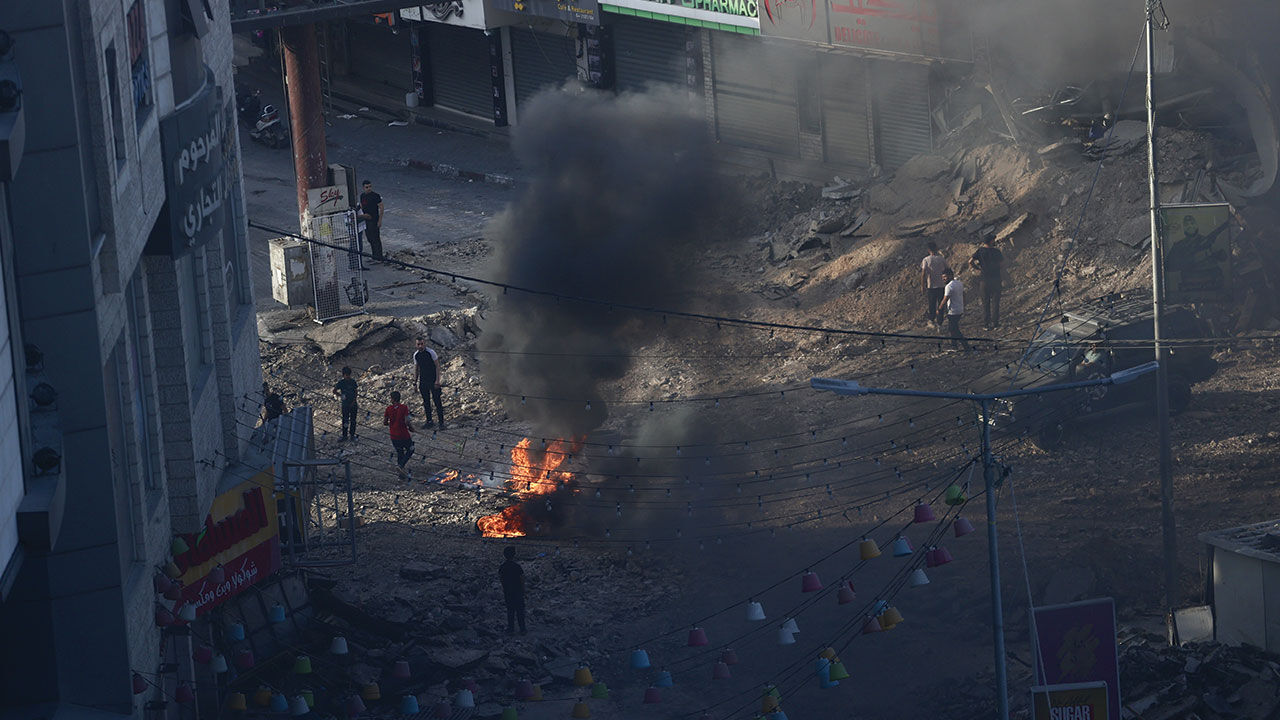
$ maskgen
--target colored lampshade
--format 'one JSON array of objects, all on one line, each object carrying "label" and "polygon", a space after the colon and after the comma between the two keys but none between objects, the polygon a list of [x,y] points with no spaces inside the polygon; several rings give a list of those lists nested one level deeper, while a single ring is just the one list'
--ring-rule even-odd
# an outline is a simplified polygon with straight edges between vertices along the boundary
[{"label": "colored lampshade", "polygon": [[782,629],[794,634],[800,632],[798,625],[794,618],[787,618],[782,625]]},{"label": "colored lampshade", "polygon": [[872,615],[878,616],[888,609],[889,606],[886,600],[881,599],[875,602],[872,608]]},{"label": "colored lampshade", "polygon": [[594,699],[607,699],[609,696],[609,690],[606,683],[602,682],[595,682],[592,687],[591,696]]},{"label": "colored lampshade", "polygon": [[746,619],[749,621],[762,621],[766,619],[761,603],[756,601],[752,601],[747,604]]},{"label": "colored lampshade", "polygon": [[518,716],[517,709],[513,706],[504,706],[499,720],[518,720]]},{"label": "colored lampshade", "polygon": [[839,589],[837,595],[838,604],[843,605],[853,602],[856,598],[856,594],[851,581],[846,581]]},{"label": "colored lampshade", "polygon": [[908,539],[904,536],[898,536],[892,544],[892,557],[903,557],[913,555],[913,549]]},{"label": "colored lampshade", "polygon": [[207,664],[211,662],[214,654],[212,647],[205,645],[198,645],[192,652],[192,659],[199,664]]},{"label": "colored lampshade", "polygon": [[953,561],[953,558],[950,552],[944,547],[939,547],[936,551],[936,562],[938,566],[947,564]]},{"label": "colored lampshade", "polygon": [[765,694],[761,699],[761,713],[770,713],[775,711],[778,709],[779,699],[769,694]]},{"label": "colored lampshade", "polygon": [[286,610],[281,604],[276,603],[269,609],[267,617],[269,621],[274,624],[284,623],[286,619]]},{"label": "colored lampshade", "polygon": [[219,674],[227,672],[229,668],[225,656],[220,653],[214,655],[210,663],[210,669],[214,674]]},{"label": "colored lampshade", "polygon": [[131,685],[133,694],[140,694],[146,691],[148,684],[145,678],[140,673],[134,673],[131,678]]},{"label": "colored lampshade", "polygon": [[190,549],[186,541],[181,536],[175,536],[171,542],[171,556],[177,557],[187,553]]},{"label": "colored lampshade", "polygon": [[769,714],[767,720],[789,720],[787,716],[784,711],[780,707],[773,712]]},{"label": "colored lampshade", "polygon": [[722,661],[718,661],[713,668],[712,680],[726,680],[732,678],[728,664]]},{"label": "colored lampshade", "polygon": [[443,720],[451,717],[453,710],[452,706],[445,700],[442,700],[436,704],[433,710],[433,716],[439,720]]},{"label": "colored lampshade", "polygon": [[861,560],[869,560],[880,556],[881,552],[873,539],[865,538],[860,542],[859,549]]},{"label": "colored lampshade", "polygon": [[268,707],[273,712],[281,713],[289,710],[290,706],[288,699],[282,693],[275,693],[271,695]]},{"label": "colored lampshade", "polygon": [[821,677],[829,675],[830,665],[830,660],[824,657],[819,657],[815,660],[814,667],[815,674]]},{"label": "colored lampshade", "polygon": [[302,695],[297,695],[292,700],[290,704],[290,712],[291,716],[298,717],[306,715],[310,712],[310,707]]},{"label": "colored lampshade", "polygon": [[646,704],[656,704],[661,702],[661,696],[659,688],[652,686],[645,689],[643,703]]},{"label": "colored lampshade", "polygon": [[227,626],[227,636],[230,641],[243,641],[245,638],[245,631],[244,627],[241,623],[235,622],[237,623],[232,623]]},{"label": "colored lampshade", "polygon": [[848,679],[850,676],[844,664],[838,658],[831,663],[829,676],[832,681],[838,681]]},{"label": "colored lampshade", "polygon": [[820,591],[823,587],[817,574],[812,571],[806,571],[802,576],[801,591],[805,593]]},{"label": "colored lampshade", "polygon": [[458,691],[455,697],[455,705],[460,708],[475,708],[475,702],[474,695],[472,691],[464,688]]},{"label": "colored lampshade", "polygon": [[266,707],[270,705],[271,699],[273,694],[269,688],[265,686],[261,686],[253,693],[253,701],[256,706],[262,707]]},{"label": "colored lampshade", "polygon": [[925,523],[935,521],[936,517],[928,504],[919,501],[914,508],[913,523]]},{"label": "colored lampshade", "polygon": [[649,657],[646,650],[640,649],[632,650],[630,664],[631,668],[636,670],[649,668],[651,665]]},{"label": "colored lampshade", "polygon": [[830,689],[839,686],[839,681],[831,680],[828,673],[819,677],[819,687],[822,689]]},{"label": "colored lampshade", "polygon": [[403,715],[417,715],[420,711],[419,702],[415,695],[410,694],[402,696],[400,706],[400,713]]},{"label": "colored lampshade", "polygon": [[964,495],[963,489],[959,485],[951,484],[946,489],[944,493],[944,502],[949,506],[956,506],[964,503],[968,500]]},{"label": "colored lampshade", "polygon": [[293,670],[295,674],[304,675],[312,673],[312,666],[310,657],[305,655],[300,655],[295,657],[295,663]]},{"label": "colored lampshade", "polygon": [[172,579],[176,579],[182,576],[182,571],[178,568],[177,564],[171,560],[166,563],[164,570],[164,574]]},{"label": "colored lampshade", "polygon": [[575,669],[573,679],[574,685],[578,687],[586,687],[591,685],[594,681],[589,667],[583,665]]},{"label": "colored lampshade", "polygon": [[154,615],[156,625],[160,627],[169,627],[175,623],[176,619],[173,613],[163,606],[157,606]]},{"label": "colored lampshade", "polygon": [[207,577],[208,583],[214,586],[221,585],[225,580],[225,570],[222,565],[217,565],[208,573]]},{"label": "colored lampshade", "polygon": [[835,659],[837,655],[835,649],[832,647],[828,647],[820,652],[819,656],[829,661],[831,661]]},{"label": "colored lampshade", "polygon": [[411,669],[408,661],[402,659],[395,662],[391,671],[391,677],[395,679],[409,679],[411,676]]},{"label": "colored lampshade", "polygon": [[904,619],[899,610],[895,607],[889,607],[881,617],[881,623],[890,627],[900,624]]},{"label": "colored lampshade", "polygon": [[228,695],[226,708],[229,710],[238,712],[247,710],[247,704],[245,695],[240,692],[233,692]]},{"label": "colored lampshade", "polygon": [[708,645],[709,643],[706,633],[702,628],[696,627],[689,632],[687,645],[691,647],[699,647]]},{"label": "colored lampshade", "polygon": [[300,696],[305,700],[309,708],[314,708],[315,702],[314,692],[309,689],[305,689],[300,692]]},{"label": "colored lampshade", "polygon": [[173,583],[168,577],[161,573],[156,573],[153,577],[153,588],[156,593],[165,593]]},{"label": "colored lampshade", "polygon": [[872,617],[868,617],[863,627],[862,634],[869,634],[883,631],[877,618]]},{"label": "colored lampshade", "polygon": [[590,709],[586,702],[582,701],[578,701],[573,706],[571,712],[571,718],[580,719],[590,718]]},{"label": "colored lampshade", "polygon": [[255,663],[255,659],[252,651],[246,649],[238,652],[236,656],[235,665],[241,670],[246,670],[253,667]]},{"label": "colored lampshade", "polygon": [[936,567],[940,564],[938,561],[937,549],[934,548],[927,551],[925,557],[926,563],[926,567],[931,568]]},{"label": "colored lampshade", "polygon": [[656,678],[653,684],[655,687],[664,688],[674,687],[673,677],[670,671],[662,670]]},{"label": "colored lampshade", "polygon": [[193,622],[196,618],[196,606],[192,603],[185,603],[179,608],[176,619],[183,623],[188,623]]},{"label": "colored lampshade", "polygon": [[778,644],[785,645],[795,644],[796,641],[793,633],[788,631],[784,626],[778,630]]},{"label": "colored lampshade", "polygon": [[917,568],[910,573],[909,583],[911,587],[918,587],[929,584],[929,580],[924,570],[920,568]]},{"label": "colored lampshade", "polygon": [[466,676],[461,679],[461,685],[473,693],[477,693],[479,689],[476,680],[470,676]]},{"label": "colored lampshade", "polygon": [[181,600],[183,596],[183,586],[180,581],[173,580],[161,594],[164,598],[175,602]]},{"label": "colored lampshade", "polygon": [[379,685],[376,683],[370,683],[363,686],[361,690],[361,698],[365,701],[369,702],[373,701],[377,701],[381,699],[381,694]]},{"label": "colored lampshade", "polygon": [[960,515],[955,521],[954,526],[954,535],[958,538],[974,532],[974,527],[968,519]]},{"label": "colored lampshade", "polygon": [[739,661],[735,651],[732,649],[725,649],[721,654],[720,661],[730,666],[738,664]]},{"label": "colored lampshade", "polygon": [[763,694],[771,696],[779,702],[781,701],[781,694],[776,685],[768,684],[763,687]]},{"label": "colored lampshade", "polygon": [[526,679],[520,682],[517,686],[514,695],[517,700],[531,700],[534,694],[532,682]]},{"label": "colored lampshade", "polygon": [[353,717],[362,713],[368,709],[360,696],[353,694],[347,700],[345,707],[348,716]]},{"label": "colored lampshade", "polygon": [[339,635],[333,638],[329,649],[330,654],[337,656],[347,655],[349,652],[348,644],[344,636]]}]

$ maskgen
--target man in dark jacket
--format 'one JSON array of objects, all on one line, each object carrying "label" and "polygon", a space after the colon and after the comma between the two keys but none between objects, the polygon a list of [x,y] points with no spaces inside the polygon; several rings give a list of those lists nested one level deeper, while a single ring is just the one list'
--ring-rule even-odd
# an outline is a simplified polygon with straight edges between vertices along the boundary
[{"label": "man in dark jacket", "polygon": [[515,547],[509,546],[504,549],[504,556],[505,560],[501,565],[498,572],[502,587],[507,611],[507,633],[513,633],[518,619],[521,634],[526,634],[525,609],[525,596],[524,575],[521,567],[515,560]]},{"label": "man in dark jacket", "polygon": [[994,235],[988,234],[970,260],[969,266],[980,273],[982,288],[984,327],[989,330],[1000,326],[1000,303],[1002,291],[1002,280],[1004,257],[1000,250],[996,248]]}]

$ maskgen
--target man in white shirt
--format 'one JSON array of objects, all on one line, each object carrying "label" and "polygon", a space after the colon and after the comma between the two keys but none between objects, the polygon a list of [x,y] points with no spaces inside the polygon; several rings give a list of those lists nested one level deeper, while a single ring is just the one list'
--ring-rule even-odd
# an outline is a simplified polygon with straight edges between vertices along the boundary
[{"label": "man in white shirt", "polygon": [[942,274],[948,267],[935,242],[930,241],[927,246],[930,253],[921,261],[921,283],[926,303],[925,320],[934,323],[941,324],[942,317],[938,310],[940,304],[943,298],[944,283]]},{"label": "man in white shirt", "polygon": [[945,313],[947,320],[952,350],[962,346],[966,351],[971,349],[960,329],[960,321],[964,312],[964,286],[949,268],[943,272],[943,278],[946,282],[943,299],[938,308],[939,315]]}]

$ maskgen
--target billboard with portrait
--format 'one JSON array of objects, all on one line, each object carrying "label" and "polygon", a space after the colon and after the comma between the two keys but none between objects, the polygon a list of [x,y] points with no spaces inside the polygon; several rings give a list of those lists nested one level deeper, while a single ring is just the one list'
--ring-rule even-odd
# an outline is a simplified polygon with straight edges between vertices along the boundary
[{"label": "billboard with portrait", "polygon": [[1230,205],[1223,203],[1164,205],[1159,210],[1165,282],[1165,300],[1172,303],[1195,302],[1228,302],[1231,296],[1231,262]]}]

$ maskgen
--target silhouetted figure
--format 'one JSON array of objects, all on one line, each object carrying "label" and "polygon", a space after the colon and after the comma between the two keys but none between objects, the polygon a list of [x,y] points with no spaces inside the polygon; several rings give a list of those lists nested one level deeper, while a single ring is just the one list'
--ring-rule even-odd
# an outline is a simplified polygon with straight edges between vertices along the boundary
[{"label": "silhouetted figure", "polygon": [[509,546],[504,549],[505,561],[501,564],[498,573],[502,586],[507,612],[507,633],[513,633],[517,619],[521,634],[527,633],[525,615],[525,596],[524,575],[521,567],[515,560],[515,547]]}]

